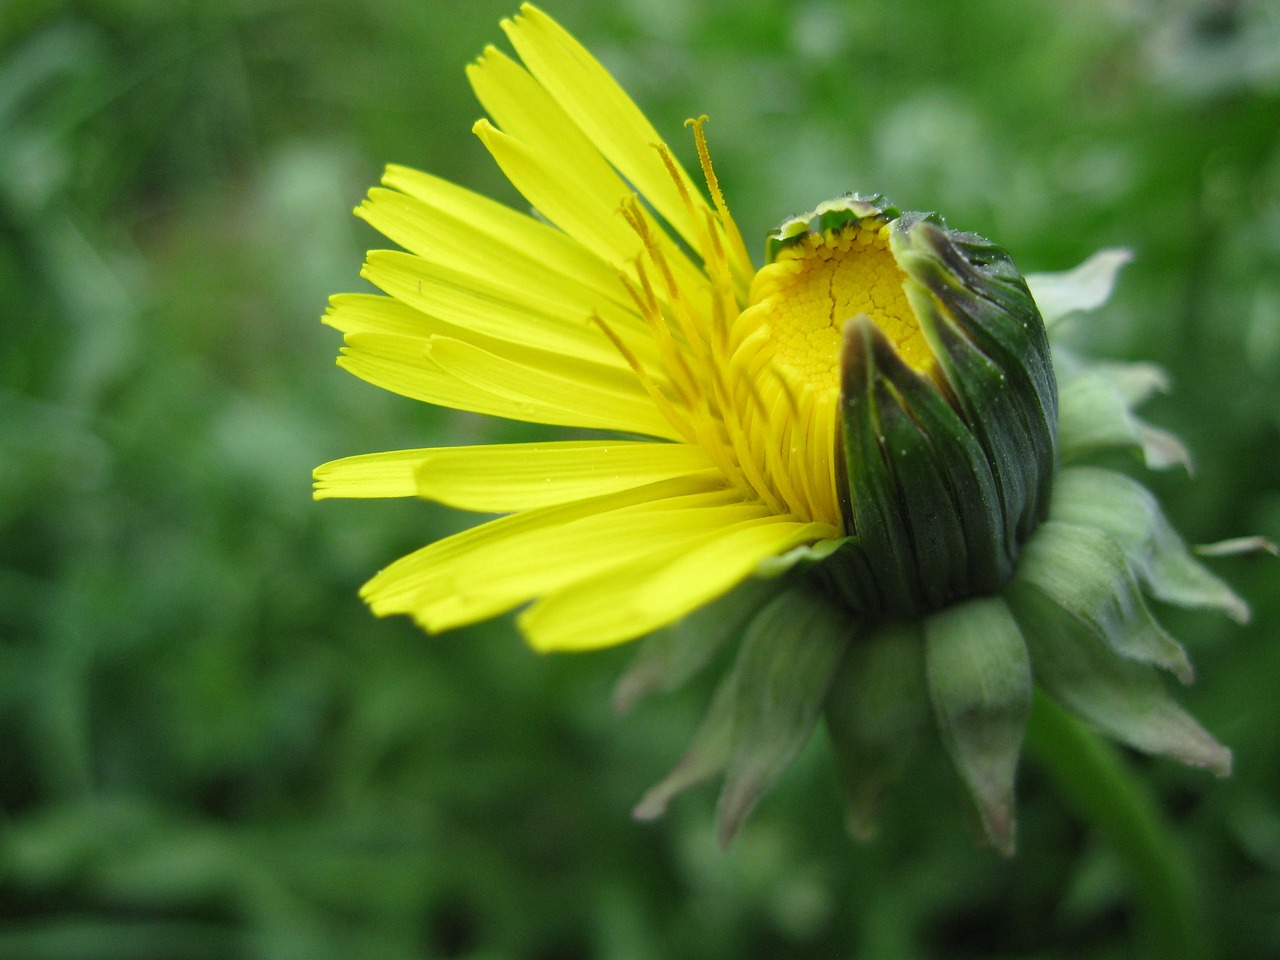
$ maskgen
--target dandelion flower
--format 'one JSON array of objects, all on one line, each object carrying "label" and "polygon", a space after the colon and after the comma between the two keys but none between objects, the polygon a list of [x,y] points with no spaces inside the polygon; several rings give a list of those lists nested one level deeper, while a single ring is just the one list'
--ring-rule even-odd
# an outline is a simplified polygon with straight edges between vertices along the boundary
[{"label": "dandelion flower", "polygon": [[620,706],[683,681],[731,642],[738,651],[684,760],[639,803],[637,816],[655,816],[684,787],[724,773],[719,832],[725,841],[824,719],[845,772],[851,827],[865,833],[919,730],[935,724],[994,846],[1013,849],[1013,777],[1035,689],[1118,741],[1225,774],[1231,756],[1166,694],[1159,671],[1191,679],[1185,652],[1151,617],[1143,594],[1246,616],[1239,598],[1192,559],[1145,488],[1122,474],[1077,463],[1098,449],[1131,446],[1162,466],[1182,456],[1177,441],[1140,421],[1131,410],[1158,382],[1149,367],[1093,367],[1051,350],[1045,324],[1105,302],[1124,254],[1105,252],[1072,273],[1023,278],[1006,251],[931,214],[903,212],[879,196],[846,195],[786,221],[768,238],[766,264],[757,271],[717,184],[701,119],[690,122],[701,170],[695,179],[605,69],[553,19],[529,4],[502,25],[520,61],[490,47],[466,72],[488,115],[473,130],[536,214],[520,213],[433,176],[393,165],[356,213],[404,250],[370,252],[362,274],[383,293],[334,296],[325,321],[346,335],[339,366],[375,385],[426,403],[533,423],[606,432],[608,438],[410,450],[347,457],[316,469],[316,497],[418,497],[501,517],[426,546],[383,569],[361,591],[376,615],[408,614],[432,634],[516,610],[519,629],[537,651],[584,651],[647,637],[616,695]]}]

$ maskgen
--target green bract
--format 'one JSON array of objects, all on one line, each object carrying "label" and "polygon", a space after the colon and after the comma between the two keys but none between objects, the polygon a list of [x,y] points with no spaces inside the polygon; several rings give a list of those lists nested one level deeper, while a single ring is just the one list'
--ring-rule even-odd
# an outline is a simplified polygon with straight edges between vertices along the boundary
[{"label": "green bract", "polygon": [[850,197],[822,204],[810,214],[787,221],[768,241],[771,257],[807,233],[828,233],[852,221],[889,223],[889,248],[903,274],[907,299],[934,358],[929,370],[911,367],[876,323],[864,313],[845,322],[841,400],[844,479],[842,508],[850,538],[828,565],[827,575],[850,607],[864,616],[913,616],[1001,588],[1012,576],[1019,549],[1046,513],[1056,460],[1057,388],[1042,318],[1027,285],[1005,251],[975,234],[950,231],[936,214],[903,213],[880,198]]},{"label": "green bract", "polygon": [[909,364],[870,317],[850,317],[843,327],[842,393],[845,538],[761,564],[757,578],[685,621],[650,637],[619,686],[618,705],[625,709],[646,693],[675,687],[737,639],[736,657],[684,759],[637,806],[638,817],[657,816],[676,793],[718,774],[726,777],[718,809],[720,838],[727,843],[766,788],[782,773],[822,719],[831,734],[854,836],[869,837],[888,788],[900,777],[913,747],[932,727],[950,755],[988,841],[1007,854],[1014,847],[1014,777],[1036,691],[1116,741],[1226,775],[1232,755],[1170,698],[1162,673],[1188,683],[1193,676],[1186,652],[1155,620],[1145,595],[1183,606],[1215,608],[1241,621],[1249,615],[1242,600],[1191,556],[1148,490],[1127,475],[1078,462],[1105,449],[1130,448],[1154,468],[1187,461],[1178,440],[1138,419],[1132,409],[1163,383],[1161,372],[1145,365],[1091,365],[1051,347],[1045,326],[1104,304],[1127,254],[1107,250],[1069,273],[1022,277],[1006,252],[977,235],[950,230],[937,215],[902,213],[881,199],[850,196],[786,222],[768,240],[770,258],[809,233],[835,231],[854,220],[889,225],[891,252],[905,276],[904,289],[934,359],[930,365]]}]

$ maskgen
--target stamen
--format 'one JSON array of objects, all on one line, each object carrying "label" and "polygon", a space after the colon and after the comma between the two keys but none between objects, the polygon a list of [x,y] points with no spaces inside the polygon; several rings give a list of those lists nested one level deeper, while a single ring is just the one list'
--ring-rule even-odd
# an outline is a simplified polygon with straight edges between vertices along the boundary
[{"label": "stamen", "polygon": [[676,186],[686,210],[690,215],[692,224],[696,226],[695,205],[686,183],[686,179],[671,153],[669,147],[662,142],[650,144],[658,153],[670,177]]},{"label": "stamen", "polygon": [[691,121],[701,167],[715,209],[702,198],[664,143],[653,144],[680,197],[703,265],[695,282],[685,279],[687,260],[634,194],[623,200],[620,213],[641,244],[642,252],[628,269],[618,269],[620,281],[653,336],[669,381],[660,387],[599,317],[592,317],[620,351],[660,410],[687,440],[697,443],[728,479],[747,496],[766,502],[776,513],[831,520],[834,485],[829,451],[813,449],[828,432],[831,411],[822,406],[829,398],[813,396],[778,367],[768,344],[738,325],[753,268],[728,209],[711,161],[701,118]]},{"label": "stamen", "polygon": [[[670,286],[672,279],[664,261],[657,261],[669,285],[672,307],[678,324],[709,381],[701,398],[709,426],[720,425],[727,430],[738,414],[732,404],[726,407],[721,398],[733,392],[725,378],[728,357],[727,316],[737,314],[738,304],[734,297],[720,232],[721,228],[714,215],[701,199],[696,204],[685,176],[666,145],[656,142],[653,146],[677,189],[691,224],[698,230],[700,251],[706,276],[710,280],[709,303],[711,309],[710,330],[705,329],[706,318],[691,311],[682,290]],[[726,461],[735,465],[734,475],[750,481],[747,489],[754,489],[757,495],[772,500],[772,491],[766,486],[749,453],[742,445],[735,443],[730,429],[730,436],[725,436],[718,430],[709,439]],[[745,475],[748,470],[754,475],[749,478]]]},{"label": "stamen", "polygon": [[[629,209],[624,214],[645,245],[650,262],[657,266],[662,275],[667,292],[667,301],[676,325],[676,330],[681,336],[686,347],[694,352],[694,360],[703,371],[714,367],[714,359],[681,287],[672,274],[665,254],[656,244],[638,202],[633,196],[626,205]],[[637,270],[648,298],[654,305],[654,312],[666,323],[667,317],[657,306],[658,300],[648,281],[642,262],[637,261]],[[701,390],[701,378],[697,377],[687,365],[686,350],[673,349],[674,360],[685,366],[692,391]]]},{"label": "stamen", "polygon": [[597,325],[618,351],[637,377],[642,386],[671,425],[681,432],[687,441],[694,442],[694,436],[686,419],[647,372],[635,355],[597,312],[593,312],[589,320]]},{"label": "stamen", "polygon": [[[714,397],[714,382],[711,390],[705,389],[692,369],[685,349],[676,341],[670,324],[653,287],[643,261],[638,258],[633,266],[638,284],[621,269],[617,271],[620,281],[654,335],[661,356],[673,379],[673,385],[690,414],[681,418],[679,429],[692,432],[692,440],[700,446],[726,477],[748,497],[759,497],[760,485],[745,473],[726,438],[717,429],[724,419]],[[624,204],[623,217],[646,245],[651,260],[661,258],[661,252],[649,247],[647,226],[637,204]],[[691,322],[679,324],[684,338],[701,347],[701,340]],[[668,273],[667,277],[674,305],[683,307],[683,295]],[[713,364],[703,364],[703,373],[710,371],[713,378],[720,373]],[[698,352],[705,354],[705,347]]]},{"label": "stamen", "polygon": [[[802,475],[798,486],[795,480],[792,461],[795,451],[804,449],[806,438],[802,435],[796,440],[797,427],[805,422],[798,414],[793,417],[779,417],[774,413],[751,424],[760,432],[760,452],[769,468],[770,475],[787,503],[793,505],[792,511],[813,517],[814,504],[804,477]],[[765,388],[777,391],[781,385],[785,394],[785,386],[780,379],[763,379],[756,383],[762,401],[768,409],[773,410],[772,398],[764,395]],[[773,366],[765,366],[768,371],[773,372]]]},{"label": "stamen", "polygon": [[726,428],[735,459],[746,478],[751,490],[779,514],[788,514],[792,512],[790,505],[775,489],[756,458],[744,430],[744,419],[741,415],[740,407],[731,396],[720,395],[719,385],[716,385],[718,407],[733,414],[722,417],[722,422]]},{"label": "stamen", "polygon": [[[843,521],[837,494],[837,456],[835,443],[815,443],[810,446],[815,459],[813,476],[820,484],[822,495],[822,517],[837,528],[842,527]],[[815,432],[819,438],[829,437],[833,439],[837,436],[838,401],[819,405],[816,409]]]},{"label": "stamen", "polygon": [[633,231],[640,237],[643,243],[647,234],[647,227],[644,222],[636,195],[632,194],[623,200],[619,211]]},{"label": "stamen", "polygon": [[782,392],[793,416],[799,418],[801,414],[798,396],[794,393],[790,382],[776,366],[771,365],[765,368]]},{"label": "stamen", "polygon": [[[741,403],[732,403],[733,412],[737,413],[737,418],[745,428],[757,424],[769,424],[773,418],[769,409],[769,404],[764,402],[764,394],[760,392],[759,370],[739,370],[737,384],[745,393],[749,404],[755,408],[755,417],[745,416],[749,411],[742,410]],[[755,461],[755,452],[749,449],[740,455],[745,456],[746,460]],[[758,362],[762,367],[768,365],[768,357]]]},{"label": "stamen", "polygon": [[620,280],[639,309],[642,317],[654,335],[660,356],[673,378],[673,385],[685,406],[693,407],[699,392],[696,374],[690,369],[682,347],[675,341],[666,318],[650,284],[642,260],[636,259],[635,269],[641,285],[639,290],[622,269],[617,271]]},{"label": "stamen", "polygon": [[823,402],[820,398],[815,402],[811,402],[803,415],[798,415],[790,421],[790,446],[787,451],[789,475],[798,476],[802,494],[808,505],[810,515],[816,517],[824,515],[822,509],[825,498],[822,492],[821,485],[825,479],[825,471],[819,475],[813,469],[815,453],[812,448],[817,441],[815,434],[815,408]]},{"label": "stamen", "polygon": [[636,264],[637,277],[641,285],[647,311],[663,319],[663,328],[668,337],[672,335],[665,323],[665,317],[662,312],[660,303],[644,265],[643,260],[637,259]]},{"label": "stamen", "polygon": [[718,240],[719,224],[700,196],[696,205],[687,183],[687,176],[679,166],[665,143],[652,144],[657,151],[669,175],[677,188],[690,223],[698,234],[697,250],[703,261],[704,268],[710,276],[713,246],[719,246]]},{"label": "stamen", "polygon": [[733,284],[725,251],[718,231],[713,228],[712,213],[708,210],[703,210],[711,240],[712,256],[706,259],[705,264],[712,283],[712,299],[713,317],[711,342],[717,359],[722,361],[727,358],[730,338],[728,316],[738,316],[739,308],[733,289]]},{"label": "stamen", "polygon": [[754,273],[754,268],[742,237],[734,219],[729,211],[713,167],[705,134],[704,127],[708,119],[705,114],[695,119],[686,120],[686,126],[693,129],[700,165],[719,218],[720,223],[729,238],[735,260],[734,266],[741,282],[745,285]]},{"label": "stamen", "polygon": [[669,264],[649,226],[637,197],[633,194],[624,202],[623,213],[629,224],[639,237],[651,262],[657,267],[663,275],[664,284],[670,295],[677,296],[679,289]]},{"label": "stamen", "polygon": [[709,397],[703,397],[700,405],[703,416],[696,416],[691,420],[699,444],[713,462],[747,498],[760,497],[758,489],[745,474],[726,439],[717,428],[723,422]]},{"label": "stamen", "polygon": [[705,135],[704,126],[709,118],[706,114],[685,120],[685,127],[692,127],[701,168],[714,204],[718,212],[722,214],[727,210],[723,195],[713,168]]}]

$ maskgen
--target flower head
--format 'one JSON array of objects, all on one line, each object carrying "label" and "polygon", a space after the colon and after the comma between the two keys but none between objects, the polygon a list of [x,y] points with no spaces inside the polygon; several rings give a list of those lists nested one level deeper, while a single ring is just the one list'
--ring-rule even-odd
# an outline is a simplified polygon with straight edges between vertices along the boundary
[{"label": "flower head", "polygon": [[524,215],[427,174],[392,166],[356,213],[406,250],[370,252],[363,273],[383,294],[334,296],[326,321],[346,334],[340,366],[373,384],[439,406],[620,437],[400,451],[351,457],[316,469],[317,497],[417,496],[502,517],[426,546],[380,571],[362,590],[376,614],[406,613],[432,633],[522,608],[517,623],[536,650],[586,650],[649,636],[618,690],[619,705],[679,683],[734,640],[739,649],[685,760],[640,803],[638,815],[655,815],[684,787],[724,771],[720,818],[726,840],[824,716],[848,778],[851,825],[864,832],[908,745],[932,716],[996,846],[1012,848],[1012,777],[1035,686],[1120,741],[1224,772],[1230,755],[1166,696],[1155,669],[1190,678],[1185,654],[1150,618],[1139,583],[1165,599],[1244,612],[1236,596],[1192,560],[1144,489],[1116,472],[1058,465],[1110,445],[1176,452],[1176,442],[1133,417],[1141,372],[1118,376],[1075,362],[1059,387],[1043,322],[1102,302],[1122,258],[1106,254],[1076,274],[1024,279],[1005,251],[932,215],[902,212],[880,197],[845,196],[785,222],[767,241],[767,264],[756,271],[718,185],[701,120],[690,121],[702,176],[698,183],[603,67],[548,15],[529,5],[502,25],[523,64],[489,47],[467,73],[489,116],[474,131],[538,216]]}]

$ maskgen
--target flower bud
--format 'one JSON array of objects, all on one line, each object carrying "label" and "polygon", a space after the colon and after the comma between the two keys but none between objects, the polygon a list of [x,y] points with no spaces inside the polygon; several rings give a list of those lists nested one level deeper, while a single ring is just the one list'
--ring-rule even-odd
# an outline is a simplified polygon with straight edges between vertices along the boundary
[{"label": "flower bud", "polygon": [[887,232],[887,248],[898,268],[911,316],[884,318],[862,313],[844,319],[841,366],[842,514],[850,538],[828,572],[846,601],[858,612],[874,616],[913,616],[1001,588],[1011,577],[1019,549],[1046,514],[1056,461],[1057,394],[1043,322],[1025,282],[1005,251],[975,234],[951,231],[936,214],[902,213],[879,198],[850,197],[822,204],[808,215],[787,221],[769,238],[769,254],[776,259],[808,236]]}]

